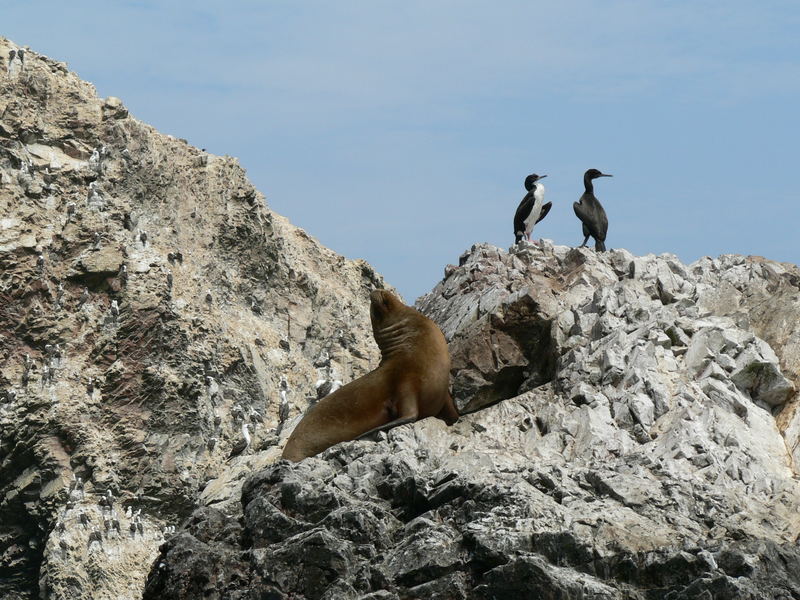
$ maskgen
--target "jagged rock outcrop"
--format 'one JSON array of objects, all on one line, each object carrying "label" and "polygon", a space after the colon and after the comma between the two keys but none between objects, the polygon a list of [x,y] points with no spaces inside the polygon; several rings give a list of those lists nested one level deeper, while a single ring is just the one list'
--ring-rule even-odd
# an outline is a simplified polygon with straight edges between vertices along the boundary
[{"label": "jagged rock outcrop", "polygon": [[[383,281],[366,263],[345,261],[270,211],[233,159],[208,154],[137,121],[117,98],[101,99],[62,64],[30,51],[9,61],[10,41],[0,38],[0,438],[0,598],[199,598],[239,599],[562,598],[569,599],[800,598],[800,483],[800,417],[796,393],[800,380],[800,270],[755,257],[725,256],[684,265],[674,257],[523,244],[508,252],[484,244],[473,247],[418,306],[441,325],[451,345],[454,396],[465,414],[454,427],[432,418],[379,435],[378,442],[348,442],[295,465],[278,460],[283,442],[315,394],[315,382],[329,362],[344,381],[373,368],[379,357],[369,329],[367,291]],[[248,425],[251,441],[240,456],[228,457]]]},{"label": "jagged rock outcrop", "polygon": [[797,341],[800,328],[798,268],[755,258],[728,256],[684,265],[672,255],[636,257],[621,249],[600,254],[588,249],[570,249],[545,242],[541,247],[524,244],[508,252],[486,245],[474,246],[419,305],[440,324],[451,342],[455,395],[461,406],[472,411],[450,429],[435,418],[394,429],[377,442],[348,442],[298,464],[277,463],[247,478],[239,502],[202,507],[164,547],[147,582],[145,598],[471,598],[481,599],[531,597],[580,599],[789,598],[800,597],[800,486],[793,457],[797,450]]},{"label": "jagged rock outcrop", "polygon": [[[314,385],[328,362],[344,381],[373,369],[379,356],[369,328],[368,292],[383,281],[366,262],[344,260],[270,210],[234,158],[211,155],[134,119],[118,98],[97,99],[94,88],[68,71],[65,65],[29,50],[9,61],[12,42],[0,37],[0,429],[0,598],[137,599],[164,536],[196,508],[200,494],[213,479],[217,494],[236,487],[259,460],[266,464],[280,453],[278,427],[299,415],[316,396]],[[227,459],[247,423],[252,443],[242,456]]]}]

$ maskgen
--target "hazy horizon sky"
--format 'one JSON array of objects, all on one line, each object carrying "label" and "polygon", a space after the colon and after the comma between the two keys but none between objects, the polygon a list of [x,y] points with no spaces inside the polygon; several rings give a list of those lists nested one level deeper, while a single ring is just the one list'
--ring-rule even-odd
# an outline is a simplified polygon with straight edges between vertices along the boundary
[{"label": "hazy horizon sky", "polygon": [[272,209],[347,258],[365,258],[411,302],[441,280],[444,268],[474,243],[487,242],[506,248],[513,242],[512,219],[528,173],[548,174],[546,199],[554,204],[549,216],[536,227],[533,235],[574,247],[582,242],[581,227],[570,206],[582,193],[582,173],[592,166],[615,176],[598,182],[595,189],[609,216],[608,248],[624,247],[636,254],[672,252],[687,262],[724,253],[758,254],[776,260],[800,263],[795,227],[800,218],[795,183],[800,85],[800,5],[794,2],[597,2],[351,1],[244,1],[200,2],[21,2],[4,6],[0,34],[60,61],[96,86],[100,96],[119,96],[134,116],[209,152],[237,157]]}]

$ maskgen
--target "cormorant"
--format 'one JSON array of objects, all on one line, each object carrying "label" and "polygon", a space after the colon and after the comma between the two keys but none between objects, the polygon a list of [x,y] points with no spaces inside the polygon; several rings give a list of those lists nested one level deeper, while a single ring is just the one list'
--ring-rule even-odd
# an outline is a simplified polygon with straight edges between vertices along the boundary
[{"label": "cormorant", "polygon": [[552,202],[544,203],[544,197],[545,187],[540,183],[536,183],[540,180],[548,175],[543,175],[531,174],[526,177],[524,185],[528,192],[520,203],[516,211],[514,218],[514,227],[515,243],[519,243],[524,236],[530,241],[532,231],[535,224],[544,219],[552,206]]},{"label": "cormorant", "polygon": [[602,206],[594,194],[592,180],[601,177],[611,177],[612,175],[603,173],[596,169],[588,169],[584,175],[584,181],[585,191],[578,202],[573,203],[574,212],[582,222],[582,230],[585,238],[580,247],[585,247],[590,235],[595,241],[595,251],[606,251],[605,242],[608,227],[608,222],[606,214]]}]

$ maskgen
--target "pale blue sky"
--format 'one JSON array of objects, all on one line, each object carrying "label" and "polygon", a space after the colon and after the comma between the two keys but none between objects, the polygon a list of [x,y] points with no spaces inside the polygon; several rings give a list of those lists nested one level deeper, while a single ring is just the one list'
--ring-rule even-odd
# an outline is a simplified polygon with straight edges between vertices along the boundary
[{"label": "pale blue sky", "polygon": [[486,241],[506,248],[513,242],[512,219],[528,172],[546,173],[547,197],[555,206],[534,234],[576,246],[583,238],[571,205],[582,193],[582,173],[591,166],[616,175],[595,188],[609,215],[608,248],[623,247],[637,254],[675,252],[685,261],[722,253],[760,254],[778,260],[800,263],[798,191],[795,187],[800,98],[800,8],[796,1],[746,2],[672,1],[458,2],[429,0],[312,2],[303,0],[204,2],[4,2],[0,34],[57,59],[97,86],[100,96],[119,95],[135,116],[210,152],[237,156],[272,208],[339,253],[371,262],[410,301],[429,290],[472,243]]}]

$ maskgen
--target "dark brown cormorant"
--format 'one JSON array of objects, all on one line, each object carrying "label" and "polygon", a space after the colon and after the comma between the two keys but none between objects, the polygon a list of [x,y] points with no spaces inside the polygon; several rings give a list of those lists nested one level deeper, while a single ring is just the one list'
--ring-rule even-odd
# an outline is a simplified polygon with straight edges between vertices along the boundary
[{"label": "dark brown cormorant", "polygon": [[608,222],[606,214],[602,206],[594,194],[592,180],[601,177],[611,177],[612,175],[603,173],[596,169],[588,169],[584,175],[584,181],[585,191],[578,202],[572,203],[576,216],[582,221],[582,230],[585,237],[581,247],[585,246],[590,236],[594,238],[596,251],[606,251],[605,242],[608,226]]}]

